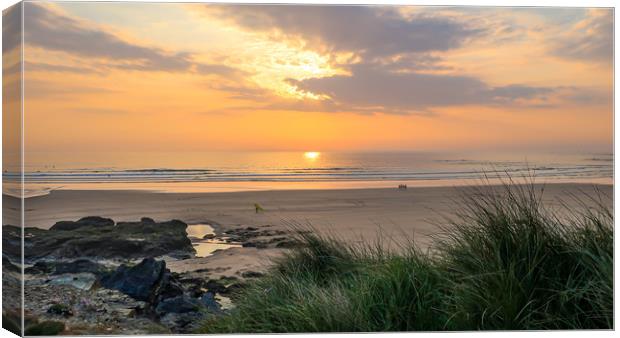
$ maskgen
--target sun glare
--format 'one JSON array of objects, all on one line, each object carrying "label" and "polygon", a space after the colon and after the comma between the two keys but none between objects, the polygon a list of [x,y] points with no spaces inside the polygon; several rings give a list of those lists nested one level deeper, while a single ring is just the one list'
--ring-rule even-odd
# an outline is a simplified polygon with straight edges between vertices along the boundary
[{"label": "sun glare", "polygon": [[304,155],[305,158],[309,160],[315,160],[319,158],[320,156],[320,152],[305,152]]}]

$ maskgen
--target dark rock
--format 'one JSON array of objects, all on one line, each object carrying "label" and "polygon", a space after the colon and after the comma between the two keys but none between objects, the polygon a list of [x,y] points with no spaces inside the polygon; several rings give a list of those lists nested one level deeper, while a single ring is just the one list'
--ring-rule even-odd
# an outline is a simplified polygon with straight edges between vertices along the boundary
[{"label": "dark rock", "polygon": [[287,240],[280,241],[275,245],[277,249],[278,248],[293,248],[298,247],[302,244],[297,240],[291,239],[285,239]]},{"label": "dark rock", "polygon": [[214,280],[209,280],[205,285],[206,289],[211,292],[214,293],[226,293],[227,291],[227,287],[223,284],[218,281]]},{"label": "dark rock", "polygon": [[[10,261],[17,262],[21,261],[22,245],[22,228],[17,226],[9,225],[4,225],[2,233],[2,251],[3,257],[6,256]],[[4,264],[4,257],[3,262]]]},{"label": "dark rock", "polygon": [[157,298],[156,296],[155,302],[158,302],[164,299],[180,296],[184,293],[184,289],[182,285],[178,280],[178,277],[175,277],[166,269],[158,288],[156,291]]},{"label": "dark rock", "polygon": [[196,329],[200,328],[201,323],[207,318],[207,314],[200,312],[189,312],[185,313],[167,313],[160,318],[160,323],[165,326],[169,328],[172,332],[184,334],[185,333],[194,333]]},{"label": "dark rock", "polygon": [[24,272],[28,274],[48,274],[54,271],[55,266],[55,262],[39,261],[41,262],[36,262],[33,266],[25,268]]},{"label": "dark rock", "polygon": [[201,278],[184,278],[177,281],[182,285],[184,290],[192,297],[200,297],[205,293],[204,289],[206,288],[205,284],[205,280]]},{"label": "dark rock", "polygon": [[162,315],[168,313],[181,313],[194,312],[199,310],[203,305],[199,300],[190,297],[186,295],[181,295],[179,296],[165,299],[159,302],[155,310],[158,315]]},{"label": "dark rock", "polygon": [[157,304],[166,299],[177,297],[183,295],[184,290],[176,275],[171,274],[169,270],[165,268],[165,261],[157,261],[152,258],[147,258],[140,263],[132,267],[122,265],[114,272],[101,278],[101,285],[106,288],[118,290],[130,296],[135,299],[153,304]]},{"label": "dark rock", "polygon": [[203,239],[213,239],[217,236],[214,234],[207,234],[203,236]]},{"label": "dark rock", "polygon": [[9,259],[9,258],[3,255],[2,260],[2,266],[3,270],[19,273],[21,273],[21,269],[17,266],[12,263]]},{"label": "dark rock", "polygon": [[155,223],[155,222],[152,218],[146,217],[142,217],[141,220],[142,223]]},{"label": "dark rock", "polygon": [[53,274],[76,273],[88,272],[92,273],[96,275],[101,275],[109,270],[103,265],[86,259],[80,259],[70,262],[61,262],[57,263]]},{"label": "dark rock", "polygon": [[242,273],[241,276],[245,278],[255,278],[262,277],[263,275],[263,273],[252,271],[246,271]]},{"label": "dark rock", "polygon": [[[177,257],[191,257],[195,252],[191,242],[187,237],[186,224],[177,220],[158,223],[148,221],[144,222],[120,222],[114,226],[103,226],[113,224],[113,221],[97,217],[88,217],[72,223],[68,226],[62,224],[56,227],[57,230],[47,230],[35,228],[24,228],[25,262],[32,262],[44,258],[50,260],[91,257],[102,258],[123,258],[132,259],[165,255],[173,255]],[[21,260],[21,228],[5,225],[3,229],[3,253],[10,259]],[[70,231],[63,230],[68,228],[74,229]]]},{"label": "dark rock", "polygon": [[160,323],[170,328],[172,332],[185,333],[193,333],[209,316],[222,314],[221,308],[215,299],[213,293],[207,293],[199,298],[193,298],[186,295],[167,299],[159,303],[155,310],[160,319]]},{"label": "dark rock", "polygon": [[113,273],[101,279],[101,285],[107,288],[119,290],[135,299],[143,301],[154,302],[158,294],[158,290],[166,286],[161,284],[166,282],[164,276],[166,274],[165,261],[157,261],[152,258],[146,258],[140,263],[132,267],[123,264]]},{"label": "dark rock", "polygon": [[221,311],[221,307],[219,303],[216,301],[214,293],[210,292],[205,293],[201,298],[200,296],[200,301],[205,308],[210,311],[216,313]]},{"label": "dark rock", "polygon": [[47,313],[67,317],[72,316],[73,314],[72,308],[66,305],[62,304],[55,303],[57,304],[54,304],[48,308]]},{"label": "dark rock", "polygon": [[58,222],[51,227],[50,230],[55,231],[61,230],[65,231],[74,230],[85,226],[92,227],[103,227],[114,226],[114,222],[112,219],[99,217],[100,216],[88,216],[81,219],[75,222],[73,221],[62,221]]},{"label": "dark rock", "polygon": [[254,247],[260,249],[268,248],[269,247],[269,243],[268,241],[258,240],[253,240],[251,241],[247,241],[242,243],[242,247]]},{"label": "dark rock", "polygon": [[173,251],[166,254],[172,258],[173,258],[181,260],[189,259],[194,257],[194,255],[184,251]]},{"label": "dark rock", "polygon": [[80,259],[70,262],[38,261],[33,266],[25,269],[25,273],[35,274],[42,273],[58,275],[58,274],[75,273],[84,273],[86,272],[95,274],[97,276],[101,276],[109,271],[104,265],[85,259]]}]

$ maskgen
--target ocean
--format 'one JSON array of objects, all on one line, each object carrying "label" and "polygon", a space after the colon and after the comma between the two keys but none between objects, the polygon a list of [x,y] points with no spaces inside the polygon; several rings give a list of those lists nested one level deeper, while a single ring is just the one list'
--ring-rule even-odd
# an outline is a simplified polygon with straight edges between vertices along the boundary
[{"label": "ocean", "polygon": [[[533,176],[535,181],[540,183],[571,182],[613,184],[613,154],[606,153],[448,153],[394,152],[193,152],[173,152],[57,153],[42,153],[25,154],[25,193],[27,197],[45,194],[58,189],[79,189],[150,190],[164,192],[216,192],[258,190],[299,189],[337,189],[393,187],[403,184],[410,186],[439,186],[476,184],[485,178],[493,182],[510,176],[517,179]],[[3,190],[4,194],[19,195],[19,187],[12,183],[21,178],[17,170],[5,170]]]}]

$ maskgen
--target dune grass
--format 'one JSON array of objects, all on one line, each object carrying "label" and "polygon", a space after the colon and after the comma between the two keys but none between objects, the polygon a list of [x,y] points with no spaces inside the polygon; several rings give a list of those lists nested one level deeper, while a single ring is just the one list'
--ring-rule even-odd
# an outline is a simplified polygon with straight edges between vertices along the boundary
[{"label": "dune grass", "polygon": [[299,239],[304,245],[291,251],[267,274],[249,286],[229,314],[205,322],[200,331],[204,333],[233,332],[353,332],[386,331],[590,329],[613,329],[613,214],[597,199],[582,204],[579,210],[566,206],[559,212],[552,212],[542,204],[540,186],[509,184],[501,186],[484,186],[467,190],[460,201],[455,215],[443,221],[446,233],[437,239],[431,250],[422,253],[411,241],[396,250],[387,250],[380,242],[373,245],[354,245],[310,231],[300,231]]}]

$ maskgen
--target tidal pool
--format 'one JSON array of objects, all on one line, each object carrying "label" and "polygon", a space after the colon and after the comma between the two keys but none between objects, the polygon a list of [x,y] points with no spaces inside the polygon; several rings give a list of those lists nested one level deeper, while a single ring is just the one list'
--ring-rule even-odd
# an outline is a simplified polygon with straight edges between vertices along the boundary
[{"label": "tidal pool", "polygon": [[233,247],[239,247],[241,245],[224,242],[215,238],[209,239],[203,238],[208,234],[215,235],[215,232],[212,226],[208,224],[190,224],[187,229],[188,237],[191,240],[196,251],[196,257],[206,257],[214,253],[214,251],[227,249]]}]

